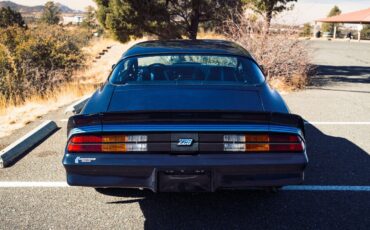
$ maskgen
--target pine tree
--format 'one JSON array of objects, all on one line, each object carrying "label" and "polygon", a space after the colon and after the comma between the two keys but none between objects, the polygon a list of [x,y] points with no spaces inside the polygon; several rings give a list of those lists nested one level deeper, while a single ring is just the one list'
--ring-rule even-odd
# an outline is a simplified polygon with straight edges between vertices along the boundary
[{"label": "pine tree", "polygon": [[98,6],[98,18],[101,24],[113,34],[115,38],[121,41],[126,41],[133,37],[141,37],[146,34],[155,35],[162,39],[180,39],[184,37],[192,39],[196,39],[200,25],[207,25],[207,29],[212,29],[223,23],[226,18],[241,13],[242,7],[241,0],[145,0],[141,1],[133,0],[95,0]]},{"label": "pine tree", "polygon": [[9,26],[12,26],[17,25],[21,27],[26,27],[26,25],[20,13],[13,10],[9,7],[5,8],[0,8],[0,28],[5,28]]},{"label": "pine tree", "polygon": [[[334,29],[335,23],[323,23],[322,27],[322,31],[326,32],[330,32],[333,33]],[[336,16],[341,14],[341,11],[338,6],[334,6],[331,10],[327,16],[328,17]]]},{"label": "pine tree", "polygon": [[58,6],[52,1],[48,1],[44,6],[44,8],[41,19],[41,22],[43,22],[50,25],[58,24],[60,20],[60,10]]}]

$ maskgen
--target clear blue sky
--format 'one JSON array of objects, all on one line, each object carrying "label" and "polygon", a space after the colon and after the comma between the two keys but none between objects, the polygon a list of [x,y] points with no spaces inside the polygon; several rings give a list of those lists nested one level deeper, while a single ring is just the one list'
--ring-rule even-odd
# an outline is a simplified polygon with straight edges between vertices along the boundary
[{"label": "clear blue sky", "polygon": [[[334,5],[338,5],[339,7],[344,13],[363,9],[370,8],[370,0],[298,0],[293,11],[287,12],[280,15],[274,21],[291,24],[300,24],[313,21],[316,19],[325,17],[330,10]],[[86,6],[90,5],[95,6],[95,3],[91,0],[56,0],[54,1],[59,2],[71,8],[81,10],[85,9]],[[31,6],[34,5],[43,5],[48,0],[11,0],[17,3]]]}]

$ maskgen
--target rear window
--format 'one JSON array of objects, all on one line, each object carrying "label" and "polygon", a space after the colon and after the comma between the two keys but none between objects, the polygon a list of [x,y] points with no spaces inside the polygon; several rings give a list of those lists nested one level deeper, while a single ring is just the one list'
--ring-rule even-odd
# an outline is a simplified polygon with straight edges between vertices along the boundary
[{"label": "rear window", "polygon": [[122,61],[116,66],[110,77],[110,81],[114,84],[159,84],[163,83],[188,84],[259,84],[264,81],[264,77],[258,66],[251,60],[247,58],[231,56],[201,55],[183,55],[178,54],[174,55],[148,56],[128,58]]}]

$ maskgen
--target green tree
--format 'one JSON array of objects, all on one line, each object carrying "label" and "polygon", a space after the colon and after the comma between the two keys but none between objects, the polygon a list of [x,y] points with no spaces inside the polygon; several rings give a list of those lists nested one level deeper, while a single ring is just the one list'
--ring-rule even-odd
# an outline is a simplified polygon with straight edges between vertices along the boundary
[{"label": "green tree", "polygon": [[361,39],[370,39],[370,25],[365,25],[364,24],[363,29],[361,32]]},{"label": "green tree", "polygon": [[283,12],[283,11],[292,9],[293,5],[288,3],[298,2],[296,1],[298,0],[243,0],[244,5],[245,4],[256,12],[261,15],[265,18],[265,25],[267,33],[270,27],[272,18],[277,14]]},{"label": "green tree", "polygon": [[93,30],[97,28],[96,17],[96,12],[94,7],[90,6],[89,5],[86,9],[86,14],[82,23],[82,26],[88,29],[89,30]]},{"label": "green tree", "polygon": [[17,25],[20,27],[26,27],[26,25],[20,13],[11,9],[12,8],[9,7],[5,8],[0,8],[0,28],[5,28],[9,26]]},{"label": "green tree", "polygon": [[312,27],[310,23],[305,23],[303,26],[303,28],[300,34],[300,36],[306,37],[310,37],[312,34]]},{"label": "green tree", "polygon": [[200,25],[206,25],[209,30],[223,23],[225,19],[242,11],[242,5],[241,0],[145,0],[141,1],[133,0],[95,0],[98,6],[98,10],[97,15],[99,20],[103,27],[112,33],[115,38],[123,42],[128,40],[132,37],[141,37],[146,34],[156,35],[161,39],[171,39],[176,38],[180,39],[184,36],[191,39],[196,39]]},{"label": "green tree", "polygon": [[[333,32],[334,30],[335,23],[323,23],[322,27],[322,31],[327,32]],[[341,11],[338,6],[334,6],[330,11],[328,15],[327,16],[327,17],[331,17],[336,16],[341,14]]]},{"label": "green tree", "polygon": [[44,6],[44,9],[42,14],[41,21],[50,25],[54,25],[59,23],[60,19],[60,10],[58,6],[52,1],[48,1]]}]

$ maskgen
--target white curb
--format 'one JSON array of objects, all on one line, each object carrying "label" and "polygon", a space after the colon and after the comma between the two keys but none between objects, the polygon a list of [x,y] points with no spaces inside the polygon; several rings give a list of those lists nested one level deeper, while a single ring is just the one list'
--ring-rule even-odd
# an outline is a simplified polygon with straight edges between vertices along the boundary
[{"label": "white curb", "polygon": [[21,138],[11,144],[0,152],[0,168],[6,167],[12,163],[19,157],[31,148],[41,141],[58,128],[55,122],[49,120],[44,122]]}]

